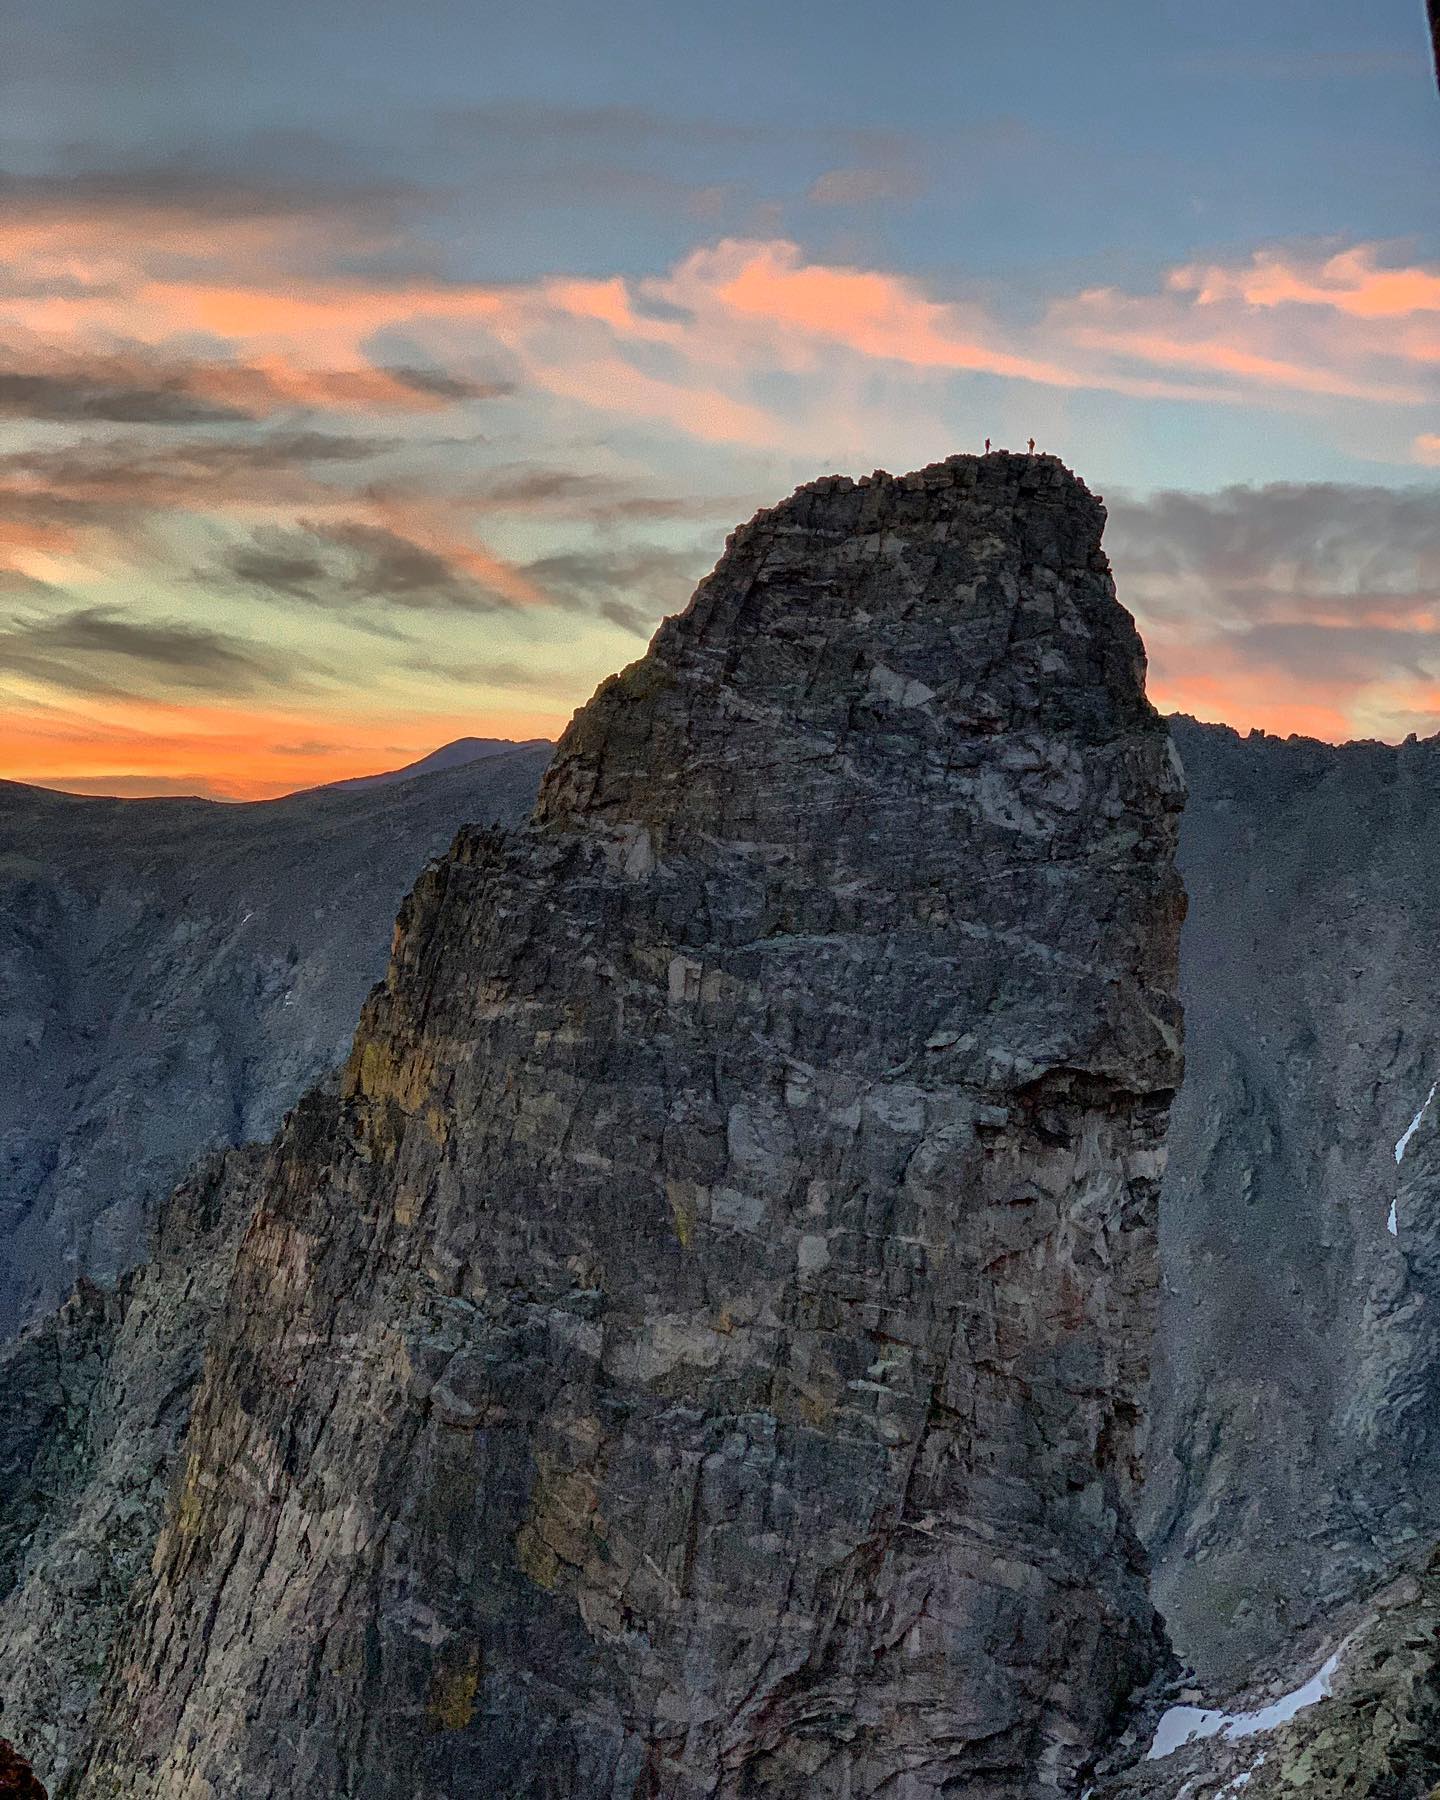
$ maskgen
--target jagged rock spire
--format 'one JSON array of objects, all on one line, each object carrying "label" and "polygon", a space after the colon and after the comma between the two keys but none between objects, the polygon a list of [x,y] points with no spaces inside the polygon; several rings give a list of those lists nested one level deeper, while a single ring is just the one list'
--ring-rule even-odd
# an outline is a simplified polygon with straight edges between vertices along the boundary
[{"label": "jagged rock spire", "polygon": [[1179,1076],[1174,842],[1181,786],[1165,729],[1144,699],[1142,650],[1100,553],[1101,504],[1052,458],[957,458],[907,477],[815,483],[741,529],[689,608],[579,715],[559,748],[529,831],[465,834],[405,905],[388,979],[366,1010],[340,1099],[317,1096],[294,1116],[247,1238],[193,1417],[186,1468],[131,1637],[116,1655],[84,1798],[210,1792],[400,1800],[421,1793],[562,1797],[1065,1795],[1165,1652],[1130,1522],[1155,1275],[1154,1205],[1167,1103]]}]

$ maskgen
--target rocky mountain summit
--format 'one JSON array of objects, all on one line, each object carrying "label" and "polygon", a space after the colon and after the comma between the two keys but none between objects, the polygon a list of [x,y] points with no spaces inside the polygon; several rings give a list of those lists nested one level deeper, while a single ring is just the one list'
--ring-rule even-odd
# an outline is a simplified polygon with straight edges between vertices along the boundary
[{"label": "rocky mountain summit", "polygon": [[[1095,1793],[1209,1800],[1212,1795],[1382,1795],[1421,1800],[1435,1784],[1436,1694],[1440,1694],[1440,1610],[1430,1558],[1440,1533],[1435,1462],[1436,1274],[1436,1103],[1430,1092],[1440,1071],[1440,994],[1429,954],[1440,920],[1440,868],[1433,868],[1440,789],[1440,742],[1336,746],[1171,720],[1190,788],[1178,860],[1191,896],[1180,959],[1189,1067],[1172,1115],[1159,1235],[1162,1271],[1147,1473],[1137,1519],[1154,1564],[1152,1592],[1188,1673],[1170,1691],[1157,1684],[1095,1769]],[[708,1418],[696,1400],[759,1381],[749,1365],[761,1327],[769,1347],[806,1343],[805,1382],[833,1404],[834,1375],[815,1381],[822,1354],[845,1376],[838,1413],[849,1436],[858,1394],[873,1393],[877,1410],[901,1406],[893,1390],[939,1362],[923,1331],[917,1346],[895,1329],[899,1274],[883,1274],[890,1312],[873,1309],[873,1356],[863,1369],[845,1362],[832,1334],[860,1295],[879,1290],[866,1255],[888,1268],[902,1254],[937,1262],[933,1228],[902,1229],[903,1202],[867,1200],[861,1238],[888,1237],[887,1245],[853,1249],[828,1226],[800,1231],[794,1249],[806,1337],[775,1298],[777,1271],[747,1262],[753,1237],[773,1228],[769,1184],[756,1173],[774,1157],[810,1156],[811,1138],[785,1138],[797,1106],[782,1095],[750,1135],[731,1140],[731,1115],[698,1114],[725,1160],[724,1176],[666,1175],[666,1203],[674,1233],[725,1232],[724,1253],[699,1276],[709,1313],[687,1292],[671,1295],[652,1268],[634,1275],[644,1291],[603,1275],[617,1255],[609,1233],[629,1233],[638,1194],[656,1183],[641,1137],[616,1176],[593,1160],[613,1152],[580,1138],[581,1192],[604,1177],[626,1188],[615,1228],[576,1220],[557,1190],[575,1174],[497,1174],[484,1192],[490,1224],[409,1226],[426,1234],[424,1251],[390,1246],[384,1255],[431,1258],[407,1274],[401,1333],[427,1405],[460,1418],[447,1430],[465,1435],[471,1410],[486,1421],[483,1454],[517,1494],[529,1480],[529,1517],[517,1498],[481,1510],[485,1530],[493,1530],[498,1511],[553,1587],[589,1620],[609,1620],[647,1573],[603,1567],[622,1520],[640,1504],[630,1488],[639,1451],[625,1442],[632,1473],[616,1475],[611,1404],[635,1406],[625,1387],[638,1368],[676,1404]],[[293,1144],[203,1166],[161,1214],[153,1261],[108,1293],[85,1284],[65,1309],[0,1360],[0,1590],[0,1726],[26,1748],[51,1782],[82,1768],[107,1646],[124,1626],[124,1596],[148,1568],[179,1459],[206,1335],[222,1314],[235,1250],[249,1216],[274,1181],[293,1181]],[[817,795],[791,770],[825,771],[824,755],[785,751],[740,824],[732,819],[734,775],[757,752],[737,732],[753,720],[724,688],[729,658],[744,681],[753,665],[728,646],[717,658],[708,629],[689,654],[719,669],[727,723],[717,727],[691,704],[691,678],[670,684],[671,655],[641,664],[577,724],[547,786],[535,829],[508,845],[506,872],[522,843],[556,857],[574,857],[574,835],[598,837],[609,864],[603,883],[584,877],[597,909],[631,908],[630,886],[663,895],[670,938],[663,1029],[732,991],[733,960],[722,965],[690,919],[703,903],[708,932],[727,917],[710,896],[746,892],[734,869],[769,896],[795,852],[775,821],[794,793],[807,820],[849,816],[830,791]],[[484,1123],[466,1150],[458,1147],[482,1101],[459,1076],[440,1073],[479,1041],[473,1016],[453,1023],[448,1010],[440,1016],[447,1048],[423,1081],[445,1093],[446,1148],[404,1178],[408,1192],[366,1193],[364,1219],[407,1208],[410,1186],[445,1192],[447,1208],[464,1208],[475,1191],[474,1157],[511,1131],[530,1143],[550,1132],[549,1113],[569,1089],[551,1074],[531,1073],[504,1101],[506,1123]],[[917,809],[947,791],[926,771],[943,741],[931,736],[937,699],[870,673],[856,717],[919,771],[922,800],[875,782],[847,739],[842,766],[829,751],[831,779],[865,779],[867,801],[850,809],[883,836],[891,813],[902,823],[902,860],[913,860]],[[471,895],[476,884],[507,906],[511,879],[469,873],[491,850],[467,838],[454,861],[424,884],[408,916],[403,948],[425,935],[425,977],[445,987],[472,952],[447,941],[459,913],[485,910]],[[655,1049],[643,992],[608,980],[604,1003],[623,1007],[625,1084],[651,1084],[619,1117],[634,1131],[634,1107],[668,1102],[668,1036]],[[352,1064],[350,1100],[318,1098],[301,1110],[333,1137],[333,1112],[379,1105],[371,1090],[377,1070],[435,1057],[429,999],[423,1029],[394,1043],[390,997],[367,1023],[390,1062]],[[794,1008],[807,968],[781,964],[780,948],[795,958],[800,937],[810,958],[838,959],[849,932],[807,928],[790,897],[769,951],[745,941],[760,970],[786,968],[769,1012]],[[557,1301],[553,1273],[537,1288],[527,1267],[530,1198],[542,1194],[546,1267],[574,1255],[595,1291]],[[622,1053],[590,1042],[600,999],[589,990],[570,1001],[563,1023],[543,1026],[561,1046],[583,1042],[586,1061]],[[659,1349],[647,1343],[627,1362],[609,1350],[619,1317],[633,1333],[652,1308],[664,1328]],[[842,1714],[837,1672],[828,1665],[793,1678],[784,1695],[819,1693]],[[846,1706],[860,1688],[852,1613],[837,1613],[846,1664]],[[795,1426],[781,1402],[797,1378],[787,1365],[764,1397],[779,1432]],[[925,1050],[923,1076],[957,1070],[958,1040]],[[787,564],[768,546],[751,590],[756,606]],[[571,1335],[595,1344],[599,1332],[599,1375],[574,1373]],[[737,1493],[760,1491],[754,1444],[745,1437]],[[800,1542],[808,1516],[785,1517],[768,1531],[777,1547]],[[484,951],[533,969],[546,949],[499,949],[486,937]],[[436,1462],[436,1483],[454,1480],[473,1521],[473,1469],[457,1477]],[[912,1199],[933,1178],[913,1156],[899,1190]],[[436,1650],[457,1627],[431,1596],[420,1602],[436,1612]],[[972,733],[971,742],[1012,757],[1008,735]],[[793,663],[801,653],[783,631],[766,654]],[[597,940],[595,923],[567,912],[575,942]],[[592,982],[619,968],[614,950],[600,947]],[[318,1233],[319,1190],[307,1205],[303,1243]],[[843,1243],[846,1301],[819,1283],[833,1282]],[[839,608],[839,582],[819,571],[813,582]],[[1004,920],[997,908],[987,929],[1015,932],[1028,912]],[[490,1631],[510,1631],[516,1616],[507,1599]],[[703,855],[730,857],[724,866],[701,864],[692,833],[704,834]],[[525,876],[529,919],[545,876]],[[465,1568],[466,1593],[490,1591],[475,1568]],[[488,976],[487,998],[462,1005],[499,1004],[499,977]],[[734,1308],[734,1293],[757,1285],[762,1299]],[[517,1421],[508,1416],[510,1370],[517,1370]],[[498,1666],[493,1642],[473,1639],[491,1670]],[[824,617],[814,644],[837,635],[837,618]],[[930,1287],[906,1274],[924,1309],[932,1304]],[[563,1362],[563,1374],[549,1372],[556,1400],[535,1365]],[[623,1506],[600,1497],[605,1480],[618,1486]],[[634,1629],[664,1642],[645,1612]],[[794,537],[810,555],[804,529],[780,533],[781,546]],[[812,845],[799,859],[808,870],[824,862]],[[1147,1755],[1167,1732],[1178,1740],[1161,1755]],[[524,1067],[507,1040],[501,1054],[507,1067]],[[985,1015],[993,1020],[1011,995],[1008,985]],[[672,1444],[666,1470],[690,1467]],[[864,1111],[861,1136],[874,1140],[879,1128]],[[857,896],[878,891],[868,865]],[[473,1707],[487,1703],[478,1663]],[[979,806],[990,805],[995,776],[986,776]],[[353,1226],[352,1250],[362,1254],[365,1226]],[[698,1105],[678,1077],[677,1104]],[[267,1383],[275,1371],[246,1348]],[[426,1579],[444,1585],[439,1554]],[[504,1207],[501,1184],[525,1198]],[[947,867],[936,880],[948,891],[957,880]],[[970,836],[978,854],[995,859],[989,844]],[[824,995],[843,985],[837,962]],[[439,1497],[425,1500],[434,1531]],[[1013,1318],[1025,1318],[1026,1300],[1013,1302]],[[454,1256],[467,1258],[471,1268],[455,1274]],[[607,1717],[622,1717],[609,1692]],[[584,1203],[599,1217],[600,1194]],[[877,1543],[877,1565],[893,1553]],[[509,1334],[497,1353],[493,1331]],[[872,989],[856,980],[865,1005]]]},{"label": "rocky mountain summit", "polygon": [[345,1055],[361,1001],[382,972],[394,914],[418,870],[466,821],[516,823],[527,813],[549,746],[500,747],[492,757],[394,786],[343,792],[323,788],[271,802],[234,806],[199,800],[107,800],[0,783],[0,1048],[7,1075],[0,1087],[0,1340],[61,1301],[80,1276],[111,1281],[144,1254],[147,1213],[204,1150],[272,1136],[286,1107]]},{"label": "rocky mountain summit", "polygon": [[[199,1770],[218,1790],[292,1733],[315,1745],[317,1792],[346,1755],[383,1794],[388,1755],[359,1723],[381,1683],[429,1759],[425,1790],[483,1793],[495,1757],[511,1793],[585,1793],[594,1767],[629,1781],[619,1744],[644,1747],[630,1792],[811,1792],[890,1778],[1008,1795],[1088,1766],[1096,1797],[1429,1796],[1440,1741],[1435,1394],[1436,1181],[1440,742],[1332,746],[1171,721],[1190,787],[1178,858],[1191,898],[1180,954],[1188,1071],[1170,1121],[1157,1305],[1134,1228],[1098,1278],[1017,1121],[1054,1117],[994,1054],[1043,1018],[1023,960],[1114,929],[1047,911],[1027,847],[1090,816],[1054,804],[1060,742],[1091,770],[1098,730],[1013,723],[1047,683],[997,692],[994,630],[1053,675],[1056,657],[1031,611],[1055,570],[1038,543],[1084,490],[1048,491],[1054,464],[991,461],[939,476],[806,492],[743,532],[690,614],[576,722],[528,832],[467,836],[409,906],[387,993],[368,1013],[342,1095],[308,1100],[277,1147],[204,1165],[162,1213],[153,1260],[109,1293],[88,1285],[0,1363],[0,1727],[70,1791],[160,1793]],[[957,1471],[956,1435],[1018,1418],[1038,1440],[1142,1375],[1145,1309],[1159,1317],[1146,1484],[1136,1513],[1182,1673],[1170,1689],[1135,1571],[1123,1583],[1124,1666],[1082,1658],[1075,1714],[1025,1730],[1051,1663],[1027,1647],[1023,1705],[1006,1712],[1004,1655],[971,1701],[945,1661],[981,1616],[987,1641],[1038,1643],[1034,1570],[1004,1561],[1019,1600],[990,1595],[971,1558],[1012,1555],[1025,1478],[1058,1467],[986,1448]],[[260,1719],[213,1743],[227,1680],[269,1655],[354,1662],[341,1715],[285,1717],[282,1674]],[[1043,1317],[1058,1359],[1057,1266],[1081,1289],[1076,1330],[1104,1329],[1048,1390],[1009,1351]],[[154,1706],[150,1773],[91,1756],[97,1686],[109,1666],[108,1731]],[[295,1612],[246,1652],[243,1582],[305,1564]],[[899,570],[924,607],[948,591],[961,611],[934,641],[873,589]],[[163,1621],[207,1619],[213,1601],[221,1643],[171,1665],[155,1656]],[[1107,1727],[1044,1770],[1042,1753],[1101,1693]],[[922,966],[955,1015],[911,1043]],[[994,1206],[997,1157],[1035,1184],[1017,1213]],[[200,1425],[184,1440],[209,1332],[218,1332]],[[189,1466],[185,1499],[148,1574],[169,1491]],[[896,1503],[888,1462],[916,1445],[909,1498]],[[791,730],[775,724],[786,682],[807,699]],[[1050,1573],[1070,1551],[1044,1502]],[[158,1748],[181,1731],[200,1745],[177,1766]],[[131,1589],[152,1611],[136,1638],[124,1604]],[[826,1536],[821,1487],[851,1524]],[[1044,1002],[1085,1013],[1085,983]],[[972,1323],[940,1347],[944,1308]],[[227,1307],[237,1242],[256,1221]]]},{"label": "rocky mountain summit", "polygon": [[[1167,1656],[1131,1523],[1156,1276],[1155,1210],[1166,1109],[1179,1076],[1174,848],[1181,788],[1165,729],[1143,698],[1141,648],[1098,549],[1104,510],[1051,458],[960,458],[910,477],[816,483],[736,533],[719,567],[638,664],[605,685],[565,736],[527,830],[466,832],[406,902],[385,987],[368,1003],[339,1092],[311,1094],[262,1164],[220,1176],[201,1217],[254,1209],[217,1319],[163,1531],[107,1658],[97,1727],[70,1760],[67,1794],[626,1795],[1068,1795]],[[106,1430],[82,1436],[70,1512],[136,1485]],[[101,1334],[180,1328],[173,1271],[165,1301],[123,1303]],[[32,1622],[63,1612],[64,1579],[39,1582]],[[97,1351],[105,1406],[129,1357]]]}]

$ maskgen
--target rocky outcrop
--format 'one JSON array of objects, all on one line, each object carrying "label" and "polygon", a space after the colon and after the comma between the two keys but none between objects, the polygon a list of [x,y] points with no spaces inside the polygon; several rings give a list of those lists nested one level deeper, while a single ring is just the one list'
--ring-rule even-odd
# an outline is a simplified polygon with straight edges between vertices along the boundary
[{"label": "rocky outcrop", "polygon": [[1321,1630],[1307,1633],[1219,1708],[1199,1690],[1181,1690],[1170,1707],[1151,1706],[1122,1772],[1093,1786],[1092,1800],[1215,1800],[1244,1793],[1245,1800],[1431,1800],[1440,1787],[1440,1570],[1433,1561],[1385,1586],[1364,1604],[1342,1608]]},{"label": "rocky outcrop", "polygon": [[82,1275],[110,1282],[145,1254],[147,1215],[202,1152],[273,1135],[282,1115],[312,1083],[344,1059],[363,997],[382,973],[394,913],[425,859],[442,851],[462,822],[518,823],[528,811],[549,746],[524,746],[393,787],[350,792],[322,789],[272,802],[232,806],[197,800],[130,801],[84,798],[0,782],[0,1133],[0,1341],[58,1304]]},{"label": "rocky outcrop", "polygon": [[1180,1652],[1209,1691],[1223,1693],[1255,1666],[1292,1656],[1302,1634],[1374,1588],[1419,1550],[1440,1540],[1440,1119],[1427,1098],[1440,1072],[1440,741],[1335,746],[1174,722],[1191,789],[1180,853],[1191,904],[1181,958],[1187,1025],[1187,1080],[1173,1112],[1161,1225],[1163,1285],[1145,1530],[1155,1561],[1155,1592]]},{"label": "rocky outcrop", "polygon": [[229,1283],[237,1242],[258,1198],[265,1153],[252,1149],[210,1157],[177,1191],[159,1216],[149,1261],[108,1292],[84,1281],[62,1310],[0,1351],[0,1725],[21,1742],[53,1783],[68,1774],[91,1721],[97,1688],[131,1588],[150,1564],[212,1323]]},{"label": "rocky outcrop", "polygon": [[406,1796],[1067,1794],[1165,1655],[1131,1522],[1156,1275],[1154,1214],[1166,1110],[1179,1075],[1176,945],[1182,902],[1171,860],[1181,792],[1165,729],[1143,698],[1141,647],[1099,550],[1103,508],[1051,458],[959,458],[907,478],[820,482],[752,522],[646,658],[604,686],[565,736],[526,832],[466,832],[405,905],[386,986],[367,1006],[338,1098],[317,1093],[298,1108],[268,1169],[208,1357],[173,1505],[108,1680],[97,1740],[76,1795]]}]

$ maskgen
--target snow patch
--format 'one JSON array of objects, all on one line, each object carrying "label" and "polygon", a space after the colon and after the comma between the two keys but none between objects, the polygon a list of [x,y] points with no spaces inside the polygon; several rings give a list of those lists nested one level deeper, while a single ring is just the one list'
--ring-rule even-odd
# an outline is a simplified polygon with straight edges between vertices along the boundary
[{"label": "snow patch", "polygon": [[1394,1147],[1395,1162],[1398,1166],[1403,1160],[1408,1144],[1420,1125],[1426,1112],[1435,1098],[1437,1090],[1440,1086],[1440,1080],[1433,1083],[1422,1105]]},{"label": "snow patch", "polygon": [[1216,1800],[1223,1800],[1223,1796],[1238,1794],[1248,1785],[1253,1776],[1267,1759],[1263,1750],[1246,1770],[1239,1773],[1220,1792]]},{"label": "snow patch", "polygon": [[1387,1220],[1387,1229],[1391,1235],[1398,1235],[1397,1212],[1397,1201],[1392,1199]]},{"label": "snow patch", "polygon": [[1169,1755],[1186,1744],[1218,1736],[1232,1742],[1273,1730],[1290,1721],[1301,1711],[1330,1696],[1332,1680],[1341,1659],[1338,1649],[1306,1683],[1255,1712],[1235,1714],[1189,1706],[1172,1707],[1161,1717],[1146,1760],[1156,1760]]}]

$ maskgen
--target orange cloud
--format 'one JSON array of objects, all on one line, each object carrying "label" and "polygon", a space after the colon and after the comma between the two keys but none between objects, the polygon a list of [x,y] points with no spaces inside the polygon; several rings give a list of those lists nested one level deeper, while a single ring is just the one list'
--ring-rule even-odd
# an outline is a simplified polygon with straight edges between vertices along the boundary
[{"label": "orange cloud", "polygon": [[205,331],[242,345],[303,346],[310,355],[340,359],[376,330],[416,324],[430,318],[449,322],[491,319],[503,309],[502,295],[484,286],[409,284],[367,285],[361,281],[333,280],[266,288],[149,281],[135,295],[148,335]]},{"label": "orange cloud", "polygon": [[1238,343],[1215,340],[1189,342],[1153,331],[1110,331],[1078,326],[1068,333],[1069,341],[1080,347],[1112,351],[1124,357],[1164,366],[1200,369],[1242,378],[1262,387],[1278,387],[1312,394],[1370,401],[1379,404],[1413,405],[1427,398],[1424,387],[1361,380],[1324,366],[1308,365],[1258,353]]},{"label": "orange cloud", "polygon": [[220,183],[175,172],[125,183],[83,178],[7,182],[5,216],[0,221],[0,264],[33,277],[48,275],[70,289],[99,288],[132,275],[136,267],[228,269],[252,278],[258,266],[291,273],[335,255],[390,248],[398,241],[393,201],[384,195],[344,189],[266,189],[253,185]]},{"label": "orange cloud", "polygon": [[1130,361],[1161,369],[1213,371],[1217,385],[1248,398],[1266,400],[1278,391],[1404,408],[1437,398],[1434,374],[1440,341],[1432,299],[1440,290],[1440,275],[1416,268],[1385,272],[1371,267],[1372,251],[1363,249],[1320,266],[1368,269],[1368,284],[1326,287],[1309,264],[1270,253],[1236,269],[1184,268],[1171,272],[1158,292],[1134,294],[1111,288],[1092,289],[1053,302],[1046,317],[1049,330],[1081,356],[1098,356],[1113,368]]},{"label": "orange cloud", "polygon": [[269,414],[283,405],[327,410],[432,413],[448,405],[445,395],[407,382],[397,373],[367,364],[336,369],[304,367],[278,354],[263,355],[244,365],[215,362],[198,366],[192,377],[193,392],[258,414]]},{"label": "orange cloud", "polygon": [[[498,350],[516,361],[532,387],[621,420],[639,420],[706,441],[816,450],[861,435],[841,408],[846,356],[856,381],[873,364],[926,376],[982,374],[1049,387],[1231,405],[1306,398],[1405,407],[1425,401],[1440,354],[1440,274],[1418,266],[1382,268],[1375,246],[1359,246],[1319,259],[1265,250],[1240,266],[1182,266],[1148,294],[1099,289],[1056,298],[1040,325],[1015,325],[976,301],[939,298],[894,271],[810,261],[787,240],[724,241],[689,253],[666,275],[637,279],[552,277],[527,285],[372,279],[283,269],[285,256],[297,256],[294,220],[226,220],[192,244],[185,272],[176,273],[173,232],[117,251],[113,230],[100,264],[89,219],[29,221],[13,235],[21,265],[43,251],[52,280],[22,279],[0,298],[0,323],[51,349],[95,353],[101,340],[140,336],[152,356],[203,340],[223,348],[194,379],[196,391],[239,408],[286,405],[383,411],[433,408],[438,397],[377,366],[369,348],[381,333],[397,331],[448,356]],[[760,387],[777,372],[807,377],[812,385],[779,413]],[[259,280],[242,253],[258,247]]]},{"label": "orange cloud", "polygon": [[747,319],[760,320],[839,343],[864,355],[927,367],[990,372],[1060,386],[1082,385],[1073,372],[1049,362],[1014,355],[964,332],[964,309],[924,299],[907,280],[886,273],[803,263],[799,246],[789,243],[725,243],[710,251],[697,252],[676,272],[671,285],[674,294],[705,312],[711,304]]},{"label": "orange cloud", "polygon": [[[888,272],[807,262],[795,243],[726,241],[688,256],[668,278],[643,282],[641,290],[691,318],[683,344],[696,361],[724,362],[739,369],[760,364],[818,373],[823,346],[923,371],[984,373],[1064,389],[1103,389],[1135,396],[1231,404],[1258,399],[1272,403],[1276,391],[1399,406],[1421,403],[1432,390],[1419,380],[1396,380],[1396,363],[1433,364],[1437,342],[1426,329],[1311,319],[1299,334],[1292,316],[1253,310],[1242,301],[1225,307],[1218,287],[1200,303],[1173,276],[1159,293],[1132,295],[1097,289],[1056,300],[1038,330],[1007,326],[979,304],[930,298],[914,281]],[[1174,379],[1170,371],[1213,376],[1207,383]],[[1168,373],[1154,377],[1135,372],[1136,361]]]},{"label": "orange cloud", "polygon": [[1307,261],[1270,251],[1257,251],[1249,264],[1235,269],[1217,265],[1188,265],[1172,272],[1166,284],[1174,291],[1192,291],[1197,305],[1206,306],[1237,299],[1257,308],[1298,305],[1329,308],[1361,319],[1394,318],[1420,313],[1440,313],[1440,273],[1418,267],[1378,268],[1379,248],[1374,245],[1359,245],[1318,261]]},{"label": "orange cloud", "polygon": [[1356,693],[1353,682],[1278,682],[1273,671],[1248,666],[1240,654],[1213,638],[1202,643],[1147,637],[1149,668],[1147,687],[1151,701],[1163,712],[1182,712],[1208,722],[1229,724],[1241,730],[1258,729],[1285,736],[1293,733],[1341,742],[1354,734],[1349,712]]},{"label": "orange cloud", "polygon": [[375,490],[366,496],[367,507],[383,528],[396,532],[442,560],[446,565],[482,584],[513,604],[521,606],[547,606],[553,603],[544,590],[513,564],[495,554],[473,534],[457,530],[457,508],[402,490]]}]

